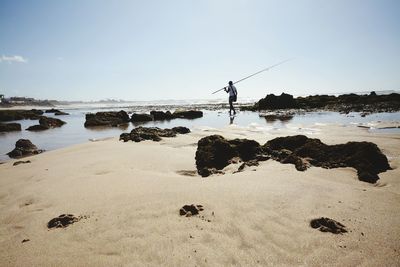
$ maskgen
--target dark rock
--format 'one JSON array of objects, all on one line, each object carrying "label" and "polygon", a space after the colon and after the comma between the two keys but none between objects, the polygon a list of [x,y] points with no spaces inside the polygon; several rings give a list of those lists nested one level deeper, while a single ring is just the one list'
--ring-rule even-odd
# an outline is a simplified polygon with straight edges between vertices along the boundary
[{"label": "dark rock", "polygon": [[66,122],[63,121],[59,119],[43,116],[41,116],[39,120],[39,124],[45,127],[49,128],[53,128],[60,127],[66,123]]},{"label": "dark rock", "polygon": [[173,117],[178,118],[193,119],[203,117],[203,112],[201,111],[194,110],[191,110],[187,111],[176,111],[173,113]]},{"label": "dark rock", "polygon": [[0,132],[6,132],[17,131],[21,131],[21,124],[17,123],[0,123]]},{"label": "dark rock", "polygon": [[63,228],[69,226],[69,225],[79,221],[80,219],[71,214],[63,214],[59,216],[50,220],[47,224],[47,226],[49,229],[56,228]]},{"label": "dark rock", "polygon": [[13,166],[18,166],[16,165],[31,163],[31,161],[29,160],[25,161],[17,161],[13,163]]},{"label": "dark rock", "polygon": [[94,114],[90,113],[86,115],[86,120],[84,124],[85,127],[100,126],[111,126],[115,127],[124,124],[128,123],[130,120],[129,116],[126,112],[121,110],[122,111],[116,112],[98,112]]},{"label": "dark rock", "polygon": [[258,103],[258,109],[260,110],[273,109],[282,109],[297,108],[297,104],[292,95],[283,93],[279,96],[275,96],[274,94],[270,94],[268,95],[264,98],[259,100]]},{"label": "dark rock", "polygon": [[368,95],[346,94],[338,96],[318,95],[303,97],[299,97],[294,100],[292,96],[283,93],[282,96],[268,95],[264,98],[259,100],[253,107],[247,107],[246,110],[269,110],[293,108],[310,109],[322,109],[336,111],[346,114],[350,112],[364,112],[368,113],[379,112],[392,112],[400,110],[400,94],[394,93],[387,95],[378,95],[374,92],[372,92]]},{"label": "dark rock", "polygon": [[30,239],[23,239],[21,243],[24,243],[30,241]]},{"label": "dark rock", "polygon": [[53,109],[45,110],[45,113],[60,113],[61,111],[57,109],[51,108]]},{"label": "dark rock", "polygon": [[366,142],[349,142],[345,144],[331,145],[327,145],[323,143],[318,139],[312,139],[302,135],[295,136],[279,137],[267,142],[263,147],[264,152],[270,154],[272,158],[281,162],[295,164],[297,170],[305,170],[310,165],[326,168],[352,167],[357,170],[359,180],[371,183],[375,183],[379,178],[377,174],[391,169],[386,157],[374,143]]},{"label": "dark rock", "polygon": [[226,166],[232,163],[233,159],[237,157],[247,163],[238,168],[241,170],[252,161],[257,161],[267,160],[271,158],[285,164],[294,164],[297,170],[304,171],[311,166],[327,168],[352,167],[357,170],[359,180],[371,183],[375,183],[379,178],[378,173],[391,169],[386,157],[375,144],[368,142],[349,142],[345,144],[331,145],[327,145],[323,143],[318,139],[314,139],[301,135],[274,138],[261,147],[256,141],[244,139],[227,140],[218,135],[212,135],[203,138],[198,141],[198,145],[196,153],[196,166],[199,174],[204,177],[208,176],[214,173],[218,173]]},{"label": "dark rock", "polygon": [[257,158],[262,151],[260,145],[256,141],[244,139],[235,139],[229,141],[219,135],[213,135],[202,138],[198,142],[198,147],[196,153],[196,166],[199,174],[204,177],[208,176],[216,171],[221,169],[230,164],[232,158],[237,157],[241,158],[244,161],[248,161]]},{"label": "dark rock", "polygon": [[39,119],[39,118],[43,113],[43,111],[34,109],[30,110],[0,110],[0,121],[4,121],[2,122],[9,121],[19,120],[30,119]]},{"label": "dark rock", "polygon": [[278,121],[286,122],[291,121],[289,120],[293,119],[293,115],[291,114],[267,114],[265,115],[260,115],[260,117],[264,117],[267,122],[272,122],[270,123],[280,120]]},{"label": "dark rock", "polygon": [[25,130],[32,131],[41,131],[50,129],[49,127],[42,125],[34,125],[29,127]]},{"label": "dark rock", "polygon": [[164,111],[152,111],[149,113],[153,116],[154,120],[169,120],[174,119],[174,117],[171,113],[170,111],[162,112]]},{"label": "dark rock", "polygon": [[318,229],[322,232],[330,232],[334,234],[342,234],[347,232],[346,227],[342,224],[341,223],[329,218],[322,217],[320,218],[311,220],[310,225],[313,229]]},{"label": "dark rock", "polygon": [[185,216],[188,217],[196,215],[200,214],[199,213],[199,212],[204,210],[202,205],[197,205],[191,204],[193,205],[185,205],[181,208],[179,212],[181,216]]},{"label": "dark rock", "polygon": [[132,114],[131,118],[131,122],[142,122],[153,121],[153,116],[148,114],[139,114],[133,113],[135,114]]},{"label": "dark rock", "polygon": [[120,140],[122,140],[125,142],[131,140],[135,142],[140,142],[145,140],[160,141],[162,137],[175,137],[177,133],[183,134],[191,132],[188,128],[184,127],[175,127],[172,129],[161,129],[157,127],[140,127],[142,126],[134,128],[130,133],[124,133],[120,135]]},{"label": "dark rock", "polygon": [[58,116],[63,115],[69,115],[69,113],[64,112],[60,111],[59,112],[55,112],[54,115]]},{"label": "dark rock", "polygon": [[190,129],[186,127],[179,126],[177,127],[173,127],[172,130],[177,133],[181,134],[185,134],[190,133]]},{"label": "dark rock", "polygon": [[33,144],[32,144],[30,140],[24,139],[20,139],[16,142],[15,149],[8,153],[7,154],[9,157],[14,158],[18,158],[22,157],[27,156],[38,154],[43,152],[43,150],[38,150],[36,146]]}]

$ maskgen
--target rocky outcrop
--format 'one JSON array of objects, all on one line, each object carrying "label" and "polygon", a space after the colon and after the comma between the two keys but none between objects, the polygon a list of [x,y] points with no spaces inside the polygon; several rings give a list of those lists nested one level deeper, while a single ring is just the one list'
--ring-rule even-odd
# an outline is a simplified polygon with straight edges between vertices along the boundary
[{"label": "rocky outcrop", "polygon": [[17,131],[21,131],[21,124],[17,123],[0,123],[0,132],[6,132]]},{"label": "rocky outcrop", "polygon": [[153,116],[149,114],[139,114],[135,113],[133,114],[132,115],[130,121],[133,122],[144,122],[153,121]]},{"label": "rocky outcrop", "polygon": [[264,98],[259,100],[258,103],[258,109],[263,110],[272,109],[286,109],[297,108],[298,106],[292,95],[284,93],[283,93],[279,96],[275,96],[274,94],[270,94],[268,95]]},{"label": "rocky outcrop", "polygon": [[133,129],[130,133],[124,133],[120,135],[120,140],[122,140],[126,142],[130,140],[136,142],[140,142],[146,140],[158,141],[162,140],[162,137],[175,137],[178,133],[182,134],[191,132],[188,128],[184,127],[175,127],[171,129],[161,129],[157,127],[138,127]]},{"label": "rocky outcrop", "polygon": [[0,110],[0,121],[4,122],[9,121],[19,120],[30,119],[39,119],[39,118],[43,113],[43,111],[34,109],[30,110]]},{"label": "rocky outcrop", "polygon": [[19,158],[32,155],[38,154],[43,152],[43,150],[39,150],[30,140],[26,139],[20,139],[16,142],[15,149],[8,153],[7,154],[9,157],[14,158]]},{"label": "rocky outcrop", "polygon": [[172,114],[174,118],[194,119],[197,118],[203,117],[203,113],[202,111],[194,110],[189,110],[187,111],[176,111]]},{"label": "rocky outcrop", "polygon": [[351,167],[356,169],[359,180],[371,183],[375,183],[379,178],[378,174],[391,169],[386,156],[380,150],[375,143],[367,142],[349,142],[345,144],[331,145],[327,145],[323,143],[318,139],[314,139],[301,135],[292,136],[276,138],[267,142],[263,147],[264,152],[270,154],[274,159],[284,163],[294,164],[297,170],[304,171],[311,165],[326,168]]},{"label": "rocky outcrop", "polygon": [[131,119],[132,122],[142,122],[153,121],[151,120],[157,121],[170,120],[179,118],[186,119],[192,119],[199,118],[203,116],[203,112],[201,111],[194,110],[180,111],[174,111],[176,112],[172,113],[169,111],[163,112],[165,111],[157,111],[153,110],[148,114],[138,114],[136,113],[132,114]]},{"label": "rocky outcrop", "polygon": [[34,125],[27,128],[25,129],[28,131],[41,131],[48,130],[49,128],[49,127],[42,125],[38,124],[40,125]]},{"label": "rocky outcrop", "polygon": [[102,126],[109,126],[116,127],[120,125],[128,123],[130,120],[129,115],[124,111],[122,110],[118,112],[98,112],[94,114],[90,113],[86,115],[86,120],[84,124],[85,127]]},{"label": "rocky outcrop", "polygon": [[60,113],[61,111],[57,109],[51,108],[53,109],[45,110],[45,113]]},{"label": "rocky outcrop", "polygon": [[263,152],[259,143],[255,141],[246,139],[241,139],[227,140],[219,135],[210,135],[199,140],[195,158],[198,172],[201,176],[206,177],[214,173],[219,173],[225,167],[230,164],[233,158],[238,157],[245,161],[247,161],[262,157]]},{"label": "rocky outcrop", "polygon": [[341,113],[356,112],[363,112],[367,113],[380,112],[392,112],[400,110],[400,94],[394,93],[387,95],[378,95],[374,92],[367,95],[347,94],[337,96],[323,95],[318,95],[303,97],[293,98],[293,96],[288,94],[282,93],[279,97],[272,94],[267,95],[265,98],[261,99],[252,107],[242,108],[249,110],[264,110],[287,109],[295,108],[306,109],[322,109],[343,112]]},{"label": "rocky outcrop", "polygon": [[[331,145],[327,145],[323,143],[318,139],[309,138],[303,135],[281,137],[273,139],[261,146],[255,141],[244,139],[227,140],[221,136],[217,135],[211,135],[203,138],[199,140],[196,155],[196,166],[199,174],[205,177],[215,173],[220,173],[222,169],[231,163],[234,158],[238,157],[249,166],[253,166],[257,165],[257,161],[269,159],[269,157],[284,164],[294,164],[298,171],[304,171],[311,166],[326,168],[351,167],[356,169],[359,180],[371,183],[375,183],[379,178],[378,174],[391,169],[386,157],[374,143],[366,142],[349,142],[345,144]],[[241,165],[239,172],[247,165]]]},{"label": "rocky outcrop", "polygon": [[64,112],[60,111],[59,112],[55,112],[54,115],[58,116],[65,115],[69,115],[69,113]]},{"label": "rocky outcrop", "polygon": [[150,115],[154,117],[152,118],[155,120],[170,120],[174,119],[174,117],[171,113],[170,111],[162,112],[164,111],[152,111],[151,110]]},{"label": "rocky outcrop", "polygon": [[41,116],[39,120],[39,125],[34,125],[27,128],[26,130],[31,131],[41,131],[46,130],[52,128],[60,127],[66,123],[66,122],[63,121],[59,119],[43,116]]}]

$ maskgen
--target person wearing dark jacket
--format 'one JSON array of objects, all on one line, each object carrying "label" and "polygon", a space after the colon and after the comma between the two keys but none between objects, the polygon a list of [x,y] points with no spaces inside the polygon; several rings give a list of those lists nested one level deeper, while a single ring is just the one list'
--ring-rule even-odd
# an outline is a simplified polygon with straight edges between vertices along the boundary
[{"label": "person wearing dark jacket", "polygon": [[237,113],[236,112],[233,106],[233,102],[236,102],[237,100],[237,90],[235,86],[234,86],[232,81],[229,81],[229,86],[224,88],[227,93],[229,93],[229,103],[230,107],[229,114],[232,115],[232,110],[234,115]]}]

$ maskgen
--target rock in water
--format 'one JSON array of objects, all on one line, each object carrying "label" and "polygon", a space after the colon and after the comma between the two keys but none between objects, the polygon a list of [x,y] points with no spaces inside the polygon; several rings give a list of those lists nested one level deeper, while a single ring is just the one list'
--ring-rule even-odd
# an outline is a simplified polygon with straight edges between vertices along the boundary
[{"label": "rock in water", "polygon": [[17,131],[21,131],[21,124],[17,123],[0,123],[0,132],[6,132]]},{"label": "rock in water", "polygon": [[169,120],[174,119],[174,118],[170,111],[162,112],[164,111],[151,111],[150,113],[152,117],[153,115],[154,120]]},{"label": "rock in water", "polygon": [[177,133],[183,134],[191,132],[188,128],[184,127],[175,127],[172,129],[161,129],[157,127],[140,127],[142,126],[135,128],[129,133],[124,133],[120,135],[120,140],[122,140],[125,142],[131,140],[135,142],[140,142],[145,140],[160,141],[162,137],[175,137]]},{"label": "rock in water", "polygon": [[36,146],[33,144],[32,144],[30,140],[26,139],[20,139],[16,142],[15,149],[8,153],[7,154],[9,157],[14,158],[18,158],[33,155],[38,154],[43,152],[43,150],[38,150]]},{"label": "rock in water", "polygon": [[60,127],[66,123],[66,122],[63,121],[59,119],[43,116],[41,116],[39,120],[39,124],[45,127],[51,128]]},{"label": "rock in water", "polygon": [[318,229],[322,232],[330,232],[336,234],[342,234],[347,232],[346,227],[342,224],[341,223],[329,218],[322,217],[320,218],[311,220],[310,225],[313,229]]},{"label": "rock in water", "polygon": [[39,119],[39,118],[43,113],[43,111],[34,109],[30,110],[0,110],[0,121],[10,121],[27,119],[31,119],[31,120],[35,119]]},{"label": "rock in water", "polygon": [[203,112],[201,111],[193,110],[189,110],[187,111],[176,111],[173,113],[173,117],[175,118],[179,118],[192,119],[203,117]]},{"label": "rock in water", "polygon": [[57,113],[62,112],[60,110],[52,108],[53,109],[45,110],[45,113],[56,113],[59,112]]},{"label": "rock in water", "polygon": [[27,128],[26,130],[31,131],[40,131],[47,130],[51,128],[61,127],[63,125],[67,123],[59,119],[44,116],[40,116],[39,123],[39,125],[34,125]]},{"label": "rock in water", "polygon": [[122,110],[118,112],[98,112],[94,114],[90,113],[86,115],[86,120],[84,124],[85,127],[100,126],[111,126],[115,127],[124,124],[128,123],[130,120],[129,115],[124,111]]},{"label": "rock in water", "polygon": [[144,122],[151,121],[153,120],[153,116],[148,114],[139,114],[136,113],[132,114],[130,121],[133,122]]}]

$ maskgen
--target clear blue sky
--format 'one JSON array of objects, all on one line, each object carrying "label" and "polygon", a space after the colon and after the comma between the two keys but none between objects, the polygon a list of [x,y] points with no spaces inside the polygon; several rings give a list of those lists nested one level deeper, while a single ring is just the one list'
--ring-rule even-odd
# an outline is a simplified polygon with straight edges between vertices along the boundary
[{"label": "clear blue sky", "polygon": [[259,99],[269,93],[287,92],[296,95],[375,90],[400,90],[400,0],[334,0],[330,1],[314,0],[269,1],[265,0],[235,0],[103,1],[99,0],[37,1],[0,0],[0,94],[14,95],[63,100],[97,100],[107,98],[134,100],[224,98],[224,93],[213,95],[209,93],[224,86],[230,80],[236,80],[282,60],[294,57],[292,61],[238,84],[239,96]]}]

